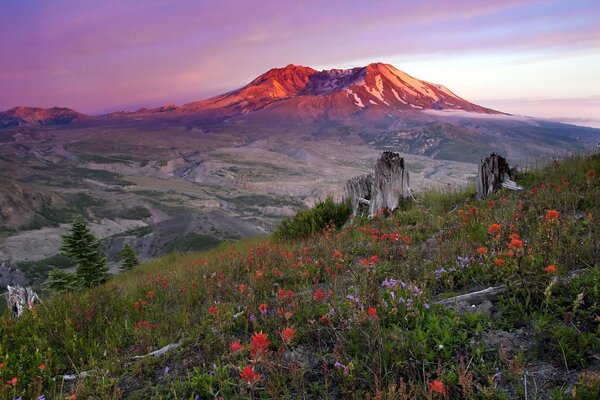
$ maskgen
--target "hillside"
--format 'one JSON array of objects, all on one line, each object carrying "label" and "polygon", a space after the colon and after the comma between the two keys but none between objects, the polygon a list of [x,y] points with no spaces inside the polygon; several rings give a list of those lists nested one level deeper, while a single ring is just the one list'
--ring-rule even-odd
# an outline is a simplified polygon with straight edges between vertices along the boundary
[{"label": "hillside", "polygon": [[[474,200],[472,191],[426,192],[391,215],[368,220],[359,218],[341,230],[330,228],[304,241],[282,242],[269,237],[226,245],[207,253],[175,254],[144,264],[92,291],[54,295],[16,321],[3,314],[0,320],[0,390],[3,399],[22,397],[130,399],[276,398],[479,399],[597,399],[600,393],[600,257],[598,219],[600,215],[600,155],[573,157],[517,177],[525,192],[501,192],[483,201]],[[495,286],[500,295],[472,303],[439,304],[442,299]],[[172,343],[163,353],[135,359]],[[61,378],[67,374],[77,375],[75,380]]]}]

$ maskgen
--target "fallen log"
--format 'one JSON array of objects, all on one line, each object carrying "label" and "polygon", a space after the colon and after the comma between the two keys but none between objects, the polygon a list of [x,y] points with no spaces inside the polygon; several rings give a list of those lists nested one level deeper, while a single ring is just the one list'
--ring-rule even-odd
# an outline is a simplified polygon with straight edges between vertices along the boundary
[{"label": "fallen log", "polygon": [[8,285],[6,297],[8,310],[9,309],[15,316],[20,317],[25,310],[30,310],[34,308],[35,304],[39,303],[40,299],[36,293],[30,287],[12,286]]}]

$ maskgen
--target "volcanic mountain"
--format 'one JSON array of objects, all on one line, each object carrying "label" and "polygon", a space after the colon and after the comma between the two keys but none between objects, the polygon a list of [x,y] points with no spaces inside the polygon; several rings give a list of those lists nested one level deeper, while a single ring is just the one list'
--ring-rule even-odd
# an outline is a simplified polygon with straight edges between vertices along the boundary
[{"label": "volcanic mountain", "polygon": [[16,107],[0,113],[0,127],[13,127],[35,125],[52,125],[67,124],[77,120],[84,120],[90,117],[68,108],[55,107],[47,109],[35,107]]},{"label": "volcanic mountain", "polygon": [[316,118],[321,117],[344,117],[356,114],[363,114],[367,111],[378,110],[386,112],[429,110],[458,110],[486,114],[497,114],[498,112],[471,103],[455,94],[443,86],[419,80],[388,64],[374,63],[363,67],[317,71],[309,67],[290,65],[283,68],[275,68],[258,77],[244,87],[206,100],[189,103],[174,109],[178,113],[195,113],[215,117],[229,117],[257,112],[263,115],[271,114],[286,117]]}]

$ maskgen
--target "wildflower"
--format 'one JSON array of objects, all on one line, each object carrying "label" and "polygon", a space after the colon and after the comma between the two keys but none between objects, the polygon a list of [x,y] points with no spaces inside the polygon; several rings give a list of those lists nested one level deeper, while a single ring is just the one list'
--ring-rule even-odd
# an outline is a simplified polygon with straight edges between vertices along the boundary
[{"label": "wildflower", "polygon": [[267,334],[265,334],[261,331],[252,335],[251,340],[250,348],[252,356],[259,355],[265,353],[270,345]]},{"label": "wildflower", "polygon": [[379,263],[381,261],[377,255],[373,255],[372,257],[371,255],[370,262],[373,264]]},{"label": "wildflower", "polygon": [[256,316],[253,314],[249,316],[249,321],[253,323],[255,323],[257,320]]},{"label": "wildflower", "polygon": [[505,261],[505,260],[500,258],[496,258],[494,261],[494,263],[498,266],[500,266],[504,265]]},{"label": "wildflower", "polygon": [[481,254],[479,255],[484,255],[488,253],[488,249],[485,247],[482,246],[477,248],[477,253]]},{"label": "wildflower", "polygon": [[17,377],[13,377],[13,378],[7,381],[7,383],[14,386],[16,385],[18,380]]},{"label": "wildflower", "polygon": [[549,273],[553,273],[557,271],[557,267],[554,265],[548,265],[544,270]]},{"label": "wildflower", "polygon": [[376,308],[372,307],[371,307],[367,310],[369,317],[369,318],[374,319],[379,319]]},{"label": "wildflower", "polygon": [[284,341],[289,344],[295,337],[296,333],[294,329],[290,327],[287,327],[283,329],[281,333]]},{"label": "wildflower", "polygon": [[165,375],[169,373],[170,368],[167,366],[166,366],[163,371],[163,372]]},{"label": "wildflower", "polygon": [[397,283],[397,282],[395,279],[391,278],[390,279],[386,279],[382,282],[381,286],[390,288],[391,287],[395,287]]},{"label": "wildflower", "polygon": [[429,310],[431,307],[432,306],[428,303],[424,303],[423,305],[425,309]]},{"label": "wildflower", "polygon": [[238,288],[240,292],[241,293],[245,292],[247,288],[248,287],[244,284],[240,284],[239,283]]},{"label": "wildflower", "polygon": [[596,176],[596,171],[594,169],[590,169],[587,173],[587,176],[591,178],[595,178]]},{"label": "wildflower", "polygon": [[211,315],[215,315],[217,312],[217,310],[215,306],[212,306],[208,308],[208,313]]},{"label": "wildflower", "polygon": [[153,291],[148,291],[146,295],[147,298],[150,299],[154,297],[155,296],[155,292]]},{"label": "wildflower", "polygon": [[343,254],[339,250],[335,250],[333,254],[333,257],[336,259],[343,258]]},{"label": "wildflower", "polygon": [[510,236],[511,239],[520,239],[520,235],[516,233],[512,233]]},{"label": "wildflower", "polygon": [[239,340],[233,341],[235,342],[230,343],[229,348],[233,354],[237,353],[243,350],[244,348],[244,347]]},{"label": "wildflower", "polygon": [[501,231],[502,227],[500,224],[491,224],[488,229],[488,233],[490,234],[494,234]]},{"label": "wildflower", "polygon": [[446,387],[444,383],[442,381],[438,380],[432,380],[428,385],[431,392],[436,393],[443,395],[447,394],[446,393]]},{"label": "wildflower", "polygon": [[514,251],[510,250],[506,253],[506,256],[511,257],[513,257],[515,255]]},{"label": "wildflower", "polygon": [[521,240],[517,239],[512,239],[509,245],[508,246],[509,249],[520,249],[523,247],[523,243]]},{"label": "wildflower", "polygon": [[38,395],[37,400],[46,400],[45,394],[44,396],[43,394],[39,396]]},{"label": "wildflower", "polygon": [[240,374],[240,376],[242,380],[242,382],[249,384],[247,385],[252,385],[261,380],[261,375],[260,375],[255,372],[253,367],[249,365],[246,365]]},{"label": "wildflower", "polygon": [[0,368],[2,368],[7,364],[5,362],[0,362]]},{"label": "wildflower", "polygon": [[268,310],[268,305],[264,303],[263,303],[259,305],[259,310],[261,314],[266,315]]},{"label": "wildflower", "polygon": [[557,210],[551,209],[553,210],[548,210],[545,215],[544,219],[549,222],[553,222],[557,221],[560,215],[560,214]]},{"label": "wildflower", "polygon": [[38,365],[38,369],[42,371],[45,369],[45,364],[41,363],[43,364]]},{"label": "wildflower", "polygon": [[318,289],[314,292],[313,297],[315,301],[322,301],[325,297],[325,293],[320,289]]}]

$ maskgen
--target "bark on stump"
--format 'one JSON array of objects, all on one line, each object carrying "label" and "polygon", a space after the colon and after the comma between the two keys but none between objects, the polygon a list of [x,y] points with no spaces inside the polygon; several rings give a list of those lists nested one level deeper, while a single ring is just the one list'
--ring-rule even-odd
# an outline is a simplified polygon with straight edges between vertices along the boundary
[{"label": "bark on stump", "polygon": [[509,165],[505,158],[494,153],[493,153],[480,162],[476,184],[477,188],[477,197],[480,199],[488,197],[503,187],[512,190],[522,190],[522,188],[513,181],[512,178]]},{"label": "bark on stump", "polygon": [[25,310],[27,309],[31,310],[40,300],[37,294],[29,287],[25,288],[18,285],[16,286],[11,286],[7,286],[8,293],[6,297],[7,299],[7,306],[15,316],[20,317]]},{"label": "bark on stump", "polygon": [[353,214],[356,215],[362,206],[368,207],[368,214],[370,218],[383,210],[387,210],[391,211],[397,208],[401,199],[412,197],[412,192],[409,186],[409,174],[404,165],[404,160],[398,153],[387,151],[382,153],[375,166],[374,173],[364,176],[353,178],[348,181],[345,186],[345,197],[351,201]]}]

